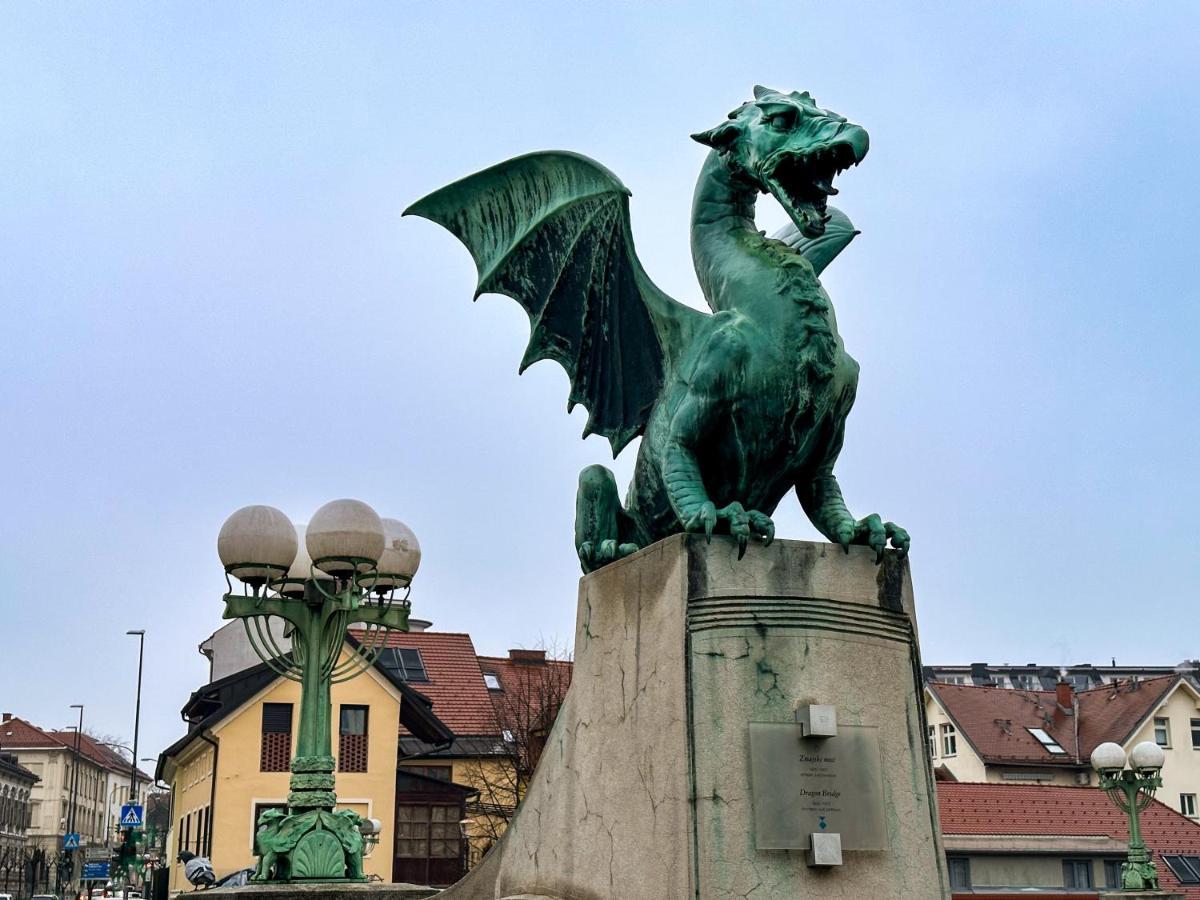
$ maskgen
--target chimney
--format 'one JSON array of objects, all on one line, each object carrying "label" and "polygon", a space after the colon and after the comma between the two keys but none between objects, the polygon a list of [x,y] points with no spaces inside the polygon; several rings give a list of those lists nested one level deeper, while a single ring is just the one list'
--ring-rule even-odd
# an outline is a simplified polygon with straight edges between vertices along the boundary
[{"label": "chimney", "polygon": [[433,624],[430,620],[426,620],[417,618],[409,618],[408,623],[410,633],[426,632]]},{"label": "chimney", "polygon": [[12,720],[12,714],[8,712],[4,712],[2,715],[2,722],[6,723]]},{"label": "chimney", "polygon": [[1061,677],[1056,686],[1056,701],[1058,706],[1064,711],[1072,711],[1074,707],[1074,689],[1073,685]]},{"label": "chimney", "polygon": [[546,660],[546,651],[543,649],[525,650],[527,649],[510,649],[508,656],[513,662],[527,664],[544,664]]}]

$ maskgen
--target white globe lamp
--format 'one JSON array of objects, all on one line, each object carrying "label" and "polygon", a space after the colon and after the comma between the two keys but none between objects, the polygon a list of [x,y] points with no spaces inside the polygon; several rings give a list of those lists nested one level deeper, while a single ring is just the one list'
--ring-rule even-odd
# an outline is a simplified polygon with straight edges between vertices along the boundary
[{"label": "white globe lamp", "polygon": [[420,546],[415,534],[405,523],[393,518],[382,518],[385,538],[385,546],[378,565],[378,576],[373,585],[379,589],[388,589],[398,587],[407,587],[418,569],[421,559]]},{"label": "white globe lamp", "polygon": [[1130,753],[1130,766],[1139,772],[1149,770],[1158,770],[1163,767],[1165,760],[1165,755],[1162,748],[1156,743],[1152,741],[1143,741],[1134,746]]},{"label": "white globe lamp", "polygon": [[331,575],[345,577],[375,569],[384,550],[385,542],[383,525],[379,516],[368,504],[352,499],[330,501],[315,512],[307,527],[305,541],[307,550],[316,567]]},{"label": "white globe lamp", "polygon": [[279,575],[290,567],[296,555],[298,547],[297,533],[287,516],[278,509],[263,505],[253,505],[239,509],[226,519],[218,534],[218,555],[227,572],[249,585],[258,586]]},{"label": "white globe lamp", "polygon": [[1099,773],[1120,772],[1125,767],[1126,761],[1125,753],[1119,745],[1113,742],[1106,742],[1098,745],[1092,752],[1090,759],[1092,767]]},{"label": "white globe lamp", "polygon": [[307,580],[314,577],[325,582],[334,580],[331,576],[319,570],[314,570],[305,543],[306,523],[300,523],[295,526],[297,538],[297,551],[288,572],[279,580],[272,582],[271,587],[280,595],[289,599],[302,599],[304,595],[304,585]]}]

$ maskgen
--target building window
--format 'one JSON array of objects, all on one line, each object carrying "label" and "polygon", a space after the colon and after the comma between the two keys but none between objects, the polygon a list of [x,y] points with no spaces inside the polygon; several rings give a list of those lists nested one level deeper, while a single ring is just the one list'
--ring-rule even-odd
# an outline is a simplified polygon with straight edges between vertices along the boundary
[{"label": "building window", "polygon": [[1047,751],[1053,755],[1063,755],[1067,752],[1043,729],[1039,728],[1026,728],[1029,732]]},{"label": "building window", "polygon": [[1104,867],[1105,883],[1105,887],[1111,889],[1120,889],[1122,886],[1122,871],[1123,861],[1119,859],[1115,860],[1103,860]]},{"label": "building window", "polygon": [[1180,812],[1186,816],[1196,818],[1196,794],[1190,793],[1180,793]]},{"label": "building window", "polygon": [[1154,741],[1161,747],[1166,748],[1170,748],[1170,725],[1169,718],[1163,717],[1155,717],[1153,721],[1154,723]]},{"label": "building window", "polygon": [[260,772],[287,772],[290,767],[292,720],[292,704],[282,703],[264,703],[262,710],[262,728],[260,758]]},{"label": "building window", "polygon": [[1161,857],[1182,885],[1200,885],[1200,857],[1196,856],[1170,855],[1165,855]]},{"label": "building window", "polygon": [[947,861],[949,869],[950,885],[953,890],[969,890],[972,886],[971,882],[970,861],[968,857],[948,857]]},{"label": "building window", "polygon": [[1014,689],[1023,690],[1034,690],[1041,686],[1035,682],[1035,676],[1027,674],[1011,674],[1010,678]]},{"label": "building window", "polygon": [[388,648],[381,652],[378,663],[384,668],[403,680],[411,682],[428,682],[429,678],[419,650],[406,648]]},{"label": "building window", "polygon": [[404,772],[410,772],[432,778],[448,782],[453,781],[453,767],[450,765],[417,765],[412,766],[406,765],[400,769]]},{"label": "building window", "polygon": [[927,739],[930,758],[937,759],[936,733],[935,726],[931,725],[928,728]]},{"label": "building window", "polygon": [[483,675],[486,687],[490,690],[495,691],[503,690],[497,675],[491,672],[485,672]]},{"label": "building window", "polygon": [[340,711],[338,770],[342,772],[366,772],[368,759],[368,707],[363,705],[341,705]]},{"label": "building window", "polygon": [[1092,863],[1090,859],[1063,859],[1063,868],[1064,888],[1093,888]]},{"label": "building window", "polygon": [[1191,740],[1193,749],[1200,749],[1200,719],[1190,719]]},{"label": "building window", "polygon": [[941,732],[942,757],[952,757],[956,755],[956,728],[951,724],[945,723],[940,726]]}]

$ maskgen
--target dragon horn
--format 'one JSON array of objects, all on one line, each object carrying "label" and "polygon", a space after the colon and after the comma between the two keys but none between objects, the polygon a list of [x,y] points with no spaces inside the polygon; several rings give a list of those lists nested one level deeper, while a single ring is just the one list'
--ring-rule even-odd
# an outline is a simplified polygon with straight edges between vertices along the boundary
[{"label": "dragon horn", "polygon": [[753,92],[755,100],[760,100],[769,95],[777,93],[777,92],[761,85],[754,85]]}]

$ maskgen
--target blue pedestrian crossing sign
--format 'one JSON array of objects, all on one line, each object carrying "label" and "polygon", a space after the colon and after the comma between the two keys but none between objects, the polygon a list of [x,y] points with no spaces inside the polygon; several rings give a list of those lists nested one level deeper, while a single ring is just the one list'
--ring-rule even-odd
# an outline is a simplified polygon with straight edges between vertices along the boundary
[{"label": "blue pedestrian crossing sign", "polygon": [[121,829],[139,828],[143,826],[143,807],[140,805],[126,804],[121,807],[120,825]]},{"label": "blue pedestrian crossing sign", "polygon": [[64,835],[63,842],[63,850],[74,850],[80,848],[80,834],[73,832],[71,832]]}]

